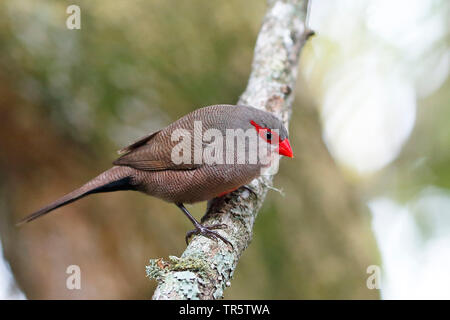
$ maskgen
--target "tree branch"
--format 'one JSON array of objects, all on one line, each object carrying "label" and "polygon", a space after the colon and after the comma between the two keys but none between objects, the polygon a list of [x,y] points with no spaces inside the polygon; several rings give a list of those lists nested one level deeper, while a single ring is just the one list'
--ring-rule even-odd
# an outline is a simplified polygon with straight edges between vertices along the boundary
[{"label": "tree branch", "polygon": [[[159,284],[153,296],[154,300],[173,299],[217,299],[222,297],[225,288],[229,285],[240,256],[248,246],[252,238],[252,231],[255,219],[268,191],[272,185],[272,176],[262,176],[254,181],[248,186],[252,191],[242,188],[224,197],[214,199],[209,202],[207,212],[201,221],[207,225],[218,224],[226,224],[229,228],[217,231],[233,243],[233,249],[221,241],[213,241],[202,236],[194,237],[180,258],[171,256],[167,262],[161,259],[150,260],[150,264],[146,267],[147,275],[157,280]],[[297,76],[297,68],[300,52],[308,37],[314,33],[305,26],[308,4],[308,0],[269,0],[267,12],[257,39],[251,73],[246,90],[240,98],[238,104],[249,105],[275,113],[282,119],[287,127],[290,116]]]}]

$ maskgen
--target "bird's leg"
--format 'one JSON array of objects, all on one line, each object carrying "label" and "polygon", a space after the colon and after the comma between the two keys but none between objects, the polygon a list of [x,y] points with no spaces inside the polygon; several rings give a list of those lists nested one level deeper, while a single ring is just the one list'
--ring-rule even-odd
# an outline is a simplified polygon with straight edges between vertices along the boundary
[{"label": "bird's leg", "polygon": [[199,223],[189,212],[182,203],[176,203],[176,204],[193,224],[196,229],[189,231],[186,235],[185,239],[187,245],[191,236],[200,234],[211,239],[217,240],[218,239],[222,240],[225,243],[229,245],[233,248],[232,243],[222,236],[213,230],[216,229],[222,229],[228,226],[224,224],[218,224],[210,226],[205,226]]}]

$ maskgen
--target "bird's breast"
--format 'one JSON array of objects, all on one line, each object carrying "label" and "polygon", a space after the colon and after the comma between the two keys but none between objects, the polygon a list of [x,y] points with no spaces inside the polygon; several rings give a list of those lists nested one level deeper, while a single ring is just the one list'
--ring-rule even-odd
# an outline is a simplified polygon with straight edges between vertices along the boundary
[{"label": "bird's breast", "polygon": [[146,172],[142,171],[137,172],[141,186],[140,191],[172,203],[194,203],[209,200],[227,191],[236,189],[243,185],[247,184],[260,175],[261,166],[244,164],[242,165],[204,165],[196,169],[190,170],[171,170]]}]

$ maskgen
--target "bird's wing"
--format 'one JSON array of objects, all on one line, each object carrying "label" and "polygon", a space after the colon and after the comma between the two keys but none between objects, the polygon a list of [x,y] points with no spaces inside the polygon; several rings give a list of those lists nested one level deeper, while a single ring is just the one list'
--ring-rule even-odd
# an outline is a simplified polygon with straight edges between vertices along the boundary
[{"label": "bird's wing", "polygon": [[158,133],[161,131],[157,131],[143,137],[129,145],[117,151],[119,155],[122,155],[128,153],[141,146],[144,145],[150,140]]},{"label": "bird's wing", "polygon": [[150,171],[175,170],[192,170],[198,168],[202,164],[194,164],[193,161],[187,161],[190,163],[181,163],[177,164],[173,162],[171,157],[173,148],[176,143],[171,141],[169,137],[165,136],[164,134],[158,135],[161,131],[157,131],[142,138],[128,146],[120,150],[119,153],[123,155],[113,162],[114,165],[131,167],[139,170]]},{"label": "bird's wing", "polygon": [[112,163],[115,165],[132,167],[139,170],[148,171],[176,170],[192,170],[197,168],[201,166],[201,164],[184,164],[186,163],[176,164],[171,161],[172,160],[167,161],[164,159],[143,159],[139,157],[121,157]]}]

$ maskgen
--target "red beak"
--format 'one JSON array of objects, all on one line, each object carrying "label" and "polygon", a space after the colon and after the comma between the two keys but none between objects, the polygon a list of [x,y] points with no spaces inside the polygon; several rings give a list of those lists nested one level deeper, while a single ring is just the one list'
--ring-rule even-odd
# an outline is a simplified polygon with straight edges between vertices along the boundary
[{"label": "red beak", "polygon": [[279,154],[288,157],[293,158],[293,152],[288,139],[287,138],[280,142],[279,143]]}]

